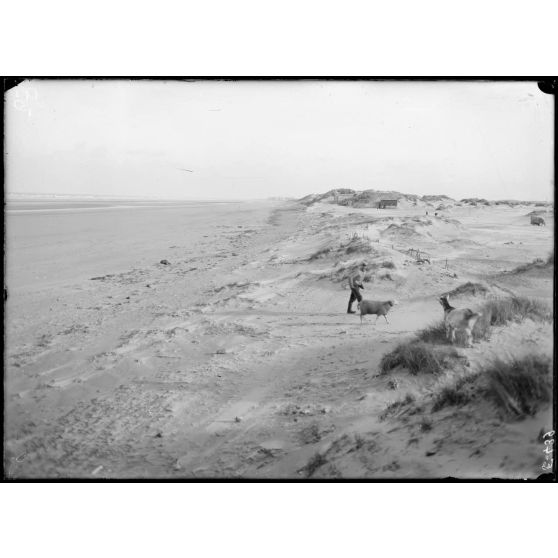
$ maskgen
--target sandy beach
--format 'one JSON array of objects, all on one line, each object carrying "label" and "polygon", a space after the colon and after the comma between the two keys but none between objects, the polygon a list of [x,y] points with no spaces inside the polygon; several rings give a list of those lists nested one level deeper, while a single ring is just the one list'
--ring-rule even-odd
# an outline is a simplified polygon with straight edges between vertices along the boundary
[{"label": "sandy beach", "polygon": [[[490,297],[528,296],[552,308],[554,263],[516,269],[538,258],[544,263],[553,249],[554,212],[531,205],[478,205],[450,203],[435,216],[436,203],[402,201],[396,209],[346,206],[312,198],[304,201],[196,202],[39,201],[7,204],[6,213],[5,420],[5,472],[11,478],[350,478],[415,478],[420,477],[533,478],[543,473],[540,432],[553,424],[550,402],[522,421],[505,419],[492,405],[481,399],[432,411],[431,404],[440,386],[460,375],[473,373],[494,356],[524,355],[528,350],[552,357],[552,321],[523,320],[492,328],[490,337],[467,348],[457,347],[462,362],[438,375],[413,375],[402,369],[380,375],[379,365],[384,354],[444,316],[437,297],[469,282],[483,287],[481,294],[465,291],[453,299],[474,309]],[[399,301],[389,315],[389,323],[347,314],[347,274],[364,260],[371,271],[365,281],[364,298]],[[547,226],[531,226],[528,215],[540,209]],[[418,264],[417,252],[430,263]]]}]

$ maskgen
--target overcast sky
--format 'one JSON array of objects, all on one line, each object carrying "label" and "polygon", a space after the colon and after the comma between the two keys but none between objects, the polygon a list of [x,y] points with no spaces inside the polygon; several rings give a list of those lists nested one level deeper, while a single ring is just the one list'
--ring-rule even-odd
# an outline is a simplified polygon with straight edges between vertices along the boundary
[{"label": "overcast sky", "polygon": [[338,187],[388,189],[417,194],[445,194],[455,198],[474,197],[548,200],[553,197],[553,97],[542,93],[535,83],[361,82],[281,82],[65,81],[26,81],[5,94],[7,193],[103,194],[207,199],[220,198],[260,198],[272,196],[302,196]]}]

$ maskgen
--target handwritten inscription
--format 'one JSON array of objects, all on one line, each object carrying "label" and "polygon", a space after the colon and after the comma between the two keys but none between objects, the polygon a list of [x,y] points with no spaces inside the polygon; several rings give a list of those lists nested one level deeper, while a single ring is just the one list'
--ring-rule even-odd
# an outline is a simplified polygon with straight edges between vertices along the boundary
[{"label": "handwritten inscription", "polygon": [[543,437],[545,447],[542,451],[546,454],[545,456],[545,460],[542,466],[543,470],[552,471],[553,467],[554,440],[555,431],[549,431],[544,434]]}]

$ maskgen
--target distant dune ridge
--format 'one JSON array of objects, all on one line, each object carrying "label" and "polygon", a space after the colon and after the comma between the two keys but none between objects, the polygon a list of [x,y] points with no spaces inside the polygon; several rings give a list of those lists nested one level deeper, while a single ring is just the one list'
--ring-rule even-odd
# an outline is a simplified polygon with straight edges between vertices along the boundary
[{"label": "distant dune ridge", "polygon": [[482,198],[464,198],[458,201],[444,194],[434,195],[422,195],[408,194],[391,190],[382,190],[368,189],[360,191],[348,188],[338,188],[329,190],[322,194],[309,194],[298,200],[301,204],[310,205],[320,202],[325,203],[335,203],[342,206],[359,207],[376,207],[381,200],[396,200],[401,203],[417,206],[431,206],[442,203],[448,206],[459,203],[473,206],[480,205],[507,205],[511,207],[519,205],[534,205],[548,207],[553,207],[553,202],[508,200],[489,200]]}]

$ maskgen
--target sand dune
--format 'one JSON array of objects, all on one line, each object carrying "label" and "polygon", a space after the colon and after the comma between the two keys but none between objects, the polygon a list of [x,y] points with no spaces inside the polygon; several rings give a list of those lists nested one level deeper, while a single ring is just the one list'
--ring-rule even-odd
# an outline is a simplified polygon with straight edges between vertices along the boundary
[{"label": "sand dune", "polygon": [[[535,477],[543,472],[539,431],[552,425],[551,404],[542,405],[533,416],[519,422],[503,416],[482,398],[432,411],[437,394],[447,383],[484,369],[488,355],[552,354],[552,322],[529,319],[492,327],[489,338],[477,341],[471,349],[457,347],[457,356],[441,374],[412,375],[403,367],[381,376],[381,357],[443,317],[437,297],[468,282],[483,285],[483,289],[457,291],[455,302],[479,309],[488,300],[524,294],[551,306],[553,262],[511,274],[512,269],[538,258],[546,262],[553,245],[553,226],[531,227],[527,214],[535,207],[462,203],[442,196],[405,197],[396,209],[380,210],[365,205],[376,198],[368,193],[347,204],[330,193],[289,202],[280,201],[188,207],[168,206],[44,214],[7,212],[8,233],[5,408],[6,472],[14,478],[275,477]],[[360,325],[358,317],[346,314],[348,275],[363,261],[368,264],[364,296],[400,300],[386,323]],[[435,217],[428,204],[445,208]]]}]

